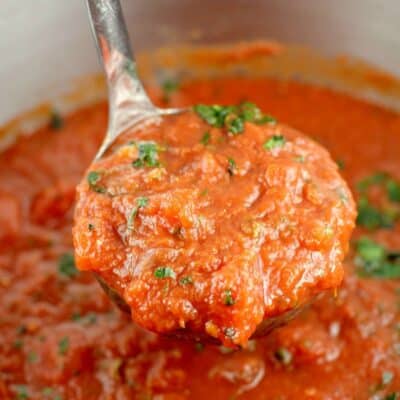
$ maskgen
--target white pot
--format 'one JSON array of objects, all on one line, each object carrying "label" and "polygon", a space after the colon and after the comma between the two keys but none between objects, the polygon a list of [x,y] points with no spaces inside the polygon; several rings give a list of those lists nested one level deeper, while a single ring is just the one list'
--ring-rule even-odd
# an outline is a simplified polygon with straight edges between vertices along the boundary
[{"label": "white pot", "polygon": [[[175,0],[126,0],[122,1],[129,27],[137,50],[153,48],[169,44],[191,41],[210,44],[221,42],[243,40],[268,37],[287,42],[306,44],[328,54],[345,53],[360,57],[400,76],[400,0]],[[0,12],[0,124],[43,101],[56,95],[66,88],[66,84],[78,77],[99,70],[97,59],[88,24],[84,0],[1,0]]]}]

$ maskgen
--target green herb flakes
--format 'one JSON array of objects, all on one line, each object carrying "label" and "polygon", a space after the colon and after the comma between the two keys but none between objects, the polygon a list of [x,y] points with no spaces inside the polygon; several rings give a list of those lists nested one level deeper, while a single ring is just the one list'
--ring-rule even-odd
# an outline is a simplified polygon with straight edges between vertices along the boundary
[{"label": "green herb flakes", "polygon": [[65,276],[69,278],[72,278],[78,275],[78,270],[76,269],[74,257],[71,253],[63,253],[59,259],[58,266],[58,271],[61,276]]},{"label": "green herb flakes", "polygon": [[26,385],[16,385],[15,388],[16,399],[19,400],[27,400],[29,397],[27,387]]},{"label": "green herb flakes", "polygon": [[161,85],[161,87],[163,94],[163,98],[162,98],[164,102],[168,103],[170,100],[171,95],[178,90],[180,85],[178,81],[173,79],[165,79]]},{"label": "green herb flakes", "polygon": [[362,277],[371,277],[385,279],[393,279],[400,278],[400,252],[396,252],[388,251],[385,247],[374,241],[366,237],[363,237],[356,242],[356,251],[355,266],[356,264],[358,274]]},{"label": "green herb flakes", "polygon": [[133,225],[135,219],[140,209],[145,207],[148,205],[149,201],[150,200],[146,197],[140,197],[136,199],[136,205],[133,209],[128,219],[128,228],[131,229]]},{"label": "green herb flakes", "polygon": [[286,140],[283,135],[274,135],[268,139],[263,145],[263,148],[270,151],[276,148],[280,148],[284,146],[286,142]]},{"label": "green herb flakes", "polygon": [[203,135],[201,139],[200,138],[200,143],[204,145],[205,146],[209,144],[211,137],[210,132],[208,131],[206,131]]},{"label": "green herb flakes", "polygon": [[38,361],[38,357],[37,353],[36,353],[32,351],[30,351],[27,356],[27,359],[28,363],[36,363]]},{"label": "green herb flakes", "polygon": [[233,135],[241,134],[244,130],[244,124],[246,121],[258,124],[272,123],[276,123],[276,120],[272,117],[268,115],[264,115],[258,107],[254,103],[248,102],[244,102],[236,106],[209,105],[199,104],[194,106],[193,108],[200,118],[201,118],[211,126],[219,128],[224,128]]},{"label": "green herb flakes", "polygon": [[286,366],[291,364],[293,359],[293,355],[288,349],[284,347],[280,347],[275,351],[274,356],[281,364]]},{"label": "green herb flakes", "polygon": [[193,280],[191,276],[186,276],[184,277],[183,277],[179,279],[179,283],[182,285],[186,285],[193,284]]},{"label": "green herb flakes", "polygon": [[91,190],[92,190],[98,193],[105,193],[106,191],[104,187],[98,185],[102,177],[102,174],[98,171],[91,171],[87,176],[87,181]]},{"label": "green herb flakes", "polygon": [[68,352],[70,344],[69,338],[65,336],[58,342],[58,351],[59,355],[64,355]]},{"label": "green herb flakes", "polygon": [[174,279],[176,278],[176,275],[173,269],[169,267],[165,266],[159,266],[161,267],[157,267],[154,271],[154,276],[159,279],[171,278]]},{"label": "green herb flakes", "polygon": [[393,392],[391,393],[386,396],[385,396],[383,400],[399,400],[400,398],[400,393],[398,392]]},{"label": "green herb flakes", "polygon": [[55,110],[53,110],[50,115],[50,125],[51,129],[56,131],[61,129],[63,127],[64,123],[64,122],[60,114]]},{"label": "green herb flakes", "polygon": [[388,195],[389,200],[393,202],[400,203],[400,183],[392,179],[389,179],[386,183],[387,197]]},{"label": "green herb flakes", "polygon": [[159,151],[160,149],[155,142],[140,142],[136,144],[138,151],[138,158],[131,163],[135,168],[148,167],[156,167],[160,166],[159,157]]},{"label": "green herb flakes", "polygon": [[234,159],[232,158],[228,158],[228,166],[227,170],[229,174],[229,175],[233,176],[236,169],[236,163]]},{"label": "green herb flakes", "polygon": [[228,306],[233,306],[235,303],[236,302],[232,295],[232,291],[229,289],[228,289],[224,291],[224,304]]}]

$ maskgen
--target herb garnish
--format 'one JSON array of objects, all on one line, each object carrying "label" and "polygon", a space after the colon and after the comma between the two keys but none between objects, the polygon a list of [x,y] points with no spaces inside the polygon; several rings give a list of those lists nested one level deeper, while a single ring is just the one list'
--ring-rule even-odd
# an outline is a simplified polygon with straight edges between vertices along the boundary
[{"label": "herb garnish", "polygon": [[398,392],[393,392],[389,394],[383,399],[386,400],[398,400],[400,397],[400,393]]},{"label": "herb garnish", "polygon": [[[394,204],[389,203],[400,203],[400,184],[393,179],[386,173],[378,172],[360,181],[357,185],[357,189],[360,194],[360,197],[357,205],[358,209],[357,224],[368,229],[389,228],[393,226],[393,225],[400,216],[400,209]],[[379,186],[385,189],[388,205],[385,205],[386,208],[378,207],[370,203],[367,192],[372,186]]]},{"label": "herb garnish", "polygon": [[275,351],[274,356],[280,363],[286,366],[291,364],[291,363],[293,359],[293,355],[288,349],[284,347],[280,347]]},{"label": "herb garnish", "polygon": [[234,172],[236,168],[236,163],[234,159],[232,158],[228,158],[228,166],[227,170],[229,174],[229,175],[233,176],[234,174]]},{"label": "herb garnish", "polygon": [[87,176],[87,181],[89,185],[90,188],[94,191],[98,193],[105,193],[106,189],[105,188],[98,185],[99,181],[101,180],[102,174],[98,171],[91,171]]},{"label": "herb garnish", "polygon": [[58,263],[58,271],[60,275],[63,275],[67,277],[72,278],[78,275],[78,270],[76,269],[74,257],[71,253],[65,253],[61,255],[61,256]]},{"label": "herb garnish", "polygon": [[161,267],[157,267],[154,271],[154,276],[159,279],[171,278],[175,279],[176,277],[176,275],[173,269],[169,267],[165,266],[159,266]]},{"label": "herb garnish", "polygon": [[230,289],[226,289],[224,293],[224,304],[228,306],[233,306],[235,303],[236,302],[232,295],[232,291]]},{"label": "herb garnish", "polygon": [[387,250],[384,246],[366,237],[363,237],[356,242],[356,253],[355,264],[357,267],[358,274],[363,277],[372,277],[386,279],[391,279],[400,278],[400,252],[392,251]]},{"label": "herb garnish", "polygon": [[284,136],[282,135],[274,135],[268,139],[263,145],[263,148],[270,151],[276,148],[278,148],[283,147],[286,142],[286,140]]},{"label": "herb garnish", "polygon": [[167,103],[171,100],[170,99],[171,94],[179,89],[179,82],[176,80],[171,79],[167,79],[162,83],[161,88],[163,92],[163,98],[162,98],[165,103]]},{"label": "herb garnish", "polygon": [[160,165],[158,152],[159,148],[156,143],[152,142],[140,142],[136,144],[138,151],[138,158],[131,163],[136,168],[145,167],[143,166],[152,167],[157,167]]},{"label": "herb garnish", "polygon": [[36,363],[38,361],[38,357],[37,353],[36,353],[32,351],[30,351],[27,356],[27,361],[30,363]]},{"label": "herb garnish", "polygon": [[133,223],[140,209],[145,207],[148,205],[149,201],[150,200],[146,197],[140,197],[136,199],[136,205],[132,211],[128,219],[128,224],[127,224],[129,229],[132,228]]},{"label": "herb garnish", "polygon": [[180,284],[183,285],[193,284],[193,280],[191,276],[184,276],[186,277],[182,277],[179,281]]},{"label": "herb garnish", "polygon": [[244,102],[236,106],[232,105],[228,106],[218,105],[212,105],[198,104],[193,107],[194,111],[206,122],[213,127],[224,128],[233,135],[241,134],[244,130],[244,122],[250,122],[258,124],[263,124],[268,123],[273,124],[277,121],[272,117],[268,115],[264,115],[258,107],[254,103],[248,102]]},{"label": "herb garnish", "polygon": [[200,143],[204,145],[205,146],[209,144],[211,137],[210,132],[208,131],[206,131],[203,135],[201,139],[200,138]]},{"label": "herb garnish", "polygon": [[61,116],[56,110],[52,110],[51,114],[50,115],[50,125],[51,129],[55,130],[59,130],[63,127],[64,123],[64,122]]},{"label": "herb garnish", "polygon": [[69,340],[70,339],[66,336],[65,335],[58,343],[58,352],[60,355],[64,355],[68,352],[70,343]]},{"label": "herb garnish", "polygon": [[27,400],[29,395],[28,396],[27,386],[25,385],[17,385],[16,388],[16,399],[21,400]]}]

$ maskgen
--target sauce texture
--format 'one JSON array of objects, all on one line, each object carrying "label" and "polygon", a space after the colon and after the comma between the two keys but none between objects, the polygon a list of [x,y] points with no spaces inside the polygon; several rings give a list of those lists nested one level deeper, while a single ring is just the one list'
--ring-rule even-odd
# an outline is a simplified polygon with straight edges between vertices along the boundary
[{"label": "sauce texture", "polygon": [[166,118],[158,123],[127,134],[110,154],[93,163],[78,189],[78,200],[75,214],[74,239],[77,268],[95,272],[125,299],[131,310],[134,321],[143,327],[159,333],[188,332],[191,337],[214,337],[227,346],[244,345],[262,321],[300,307],[322,291],[337,288],[344,278],[342,264],[355,219],[355,208],[351,193],[338,171],[338,166],[321,146],[301,133],[266,116],[252,103],[243,103],[236,107],[198,105],[193,111]]},{"label": "sauce texture", "polygon": [[[327,148],[342,167],[341,172],[351,188],[359,208],[358,225],[351,240],[351,250],[345,261],[345,279],[335,298],[329,293],[290,323],[260,340],[249,342],[246,349],[235,351],[222,347],[178,341],[158,336],[140,329],[110,302],[91,273],[77,271],[74,264],[71,232],[75,189],[100,144],[107,124],[107,104],[99,104],[74,113],[55,125],[43,128],[31,137],[24,137],[0,157],[0,399],[80,400],[109,399],[123,400],[134,399],[249,399],[253,400],[316,399],[373,399],[394,400],[400,390],[400,300],[399,261],[400,239],[398,184],[400,180],[400,115],[329,90],[294,82],[281,82],[265,78],[237,77],[184,83],[168,96],[171,105],[212,104],[237,104],[244,100],[252,101],[284,123],[308,134]],[[163,94],[154,90],[154,99],[163,105]]]}]

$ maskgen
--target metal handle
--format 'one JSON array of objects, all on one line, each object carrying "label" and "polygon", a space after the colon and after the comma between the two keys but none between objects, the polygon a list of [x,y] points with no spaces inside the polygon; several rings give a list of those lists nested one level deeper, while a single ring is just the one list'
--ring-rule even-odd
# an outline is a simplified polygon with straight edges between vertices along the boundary
[{"label": "metal handle", "polygon": [[158,114],[158,110],[150,101],[138,77],[127,30],[119,0],[86,0],[93,34],[101,61],[105,70],[109,93],[109,123],[107,135],[97,156],[100,157],[118,135],[141,120]]}]

